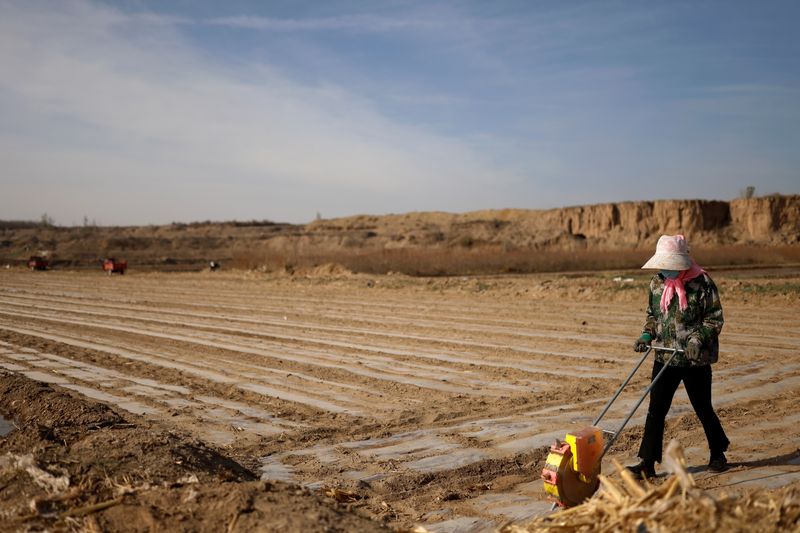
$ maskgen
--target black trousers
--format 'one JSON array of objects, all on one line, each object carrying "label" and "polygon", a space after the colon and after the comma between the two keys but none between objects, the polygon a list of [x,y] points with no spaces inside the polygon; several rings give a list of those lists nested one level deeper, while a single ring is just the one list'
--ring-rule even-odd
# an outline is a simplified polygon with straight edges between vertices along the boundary
[{"label": "black trousers", "polygon": [[[683,382],[690,401],[704,429],[708,443],[711,457],[716,457],[728,449],[729,441],[711,404],[711,395],[712,373],[710,365],[695,367],[684,367],[668,366],[651,391],[648,412],[646,419],[644,433],[638,454],[642,460],[661,462],[665,419],[679,384]],[[654,364],[651,380],[655,378],[664,365],[656,360]]]}]

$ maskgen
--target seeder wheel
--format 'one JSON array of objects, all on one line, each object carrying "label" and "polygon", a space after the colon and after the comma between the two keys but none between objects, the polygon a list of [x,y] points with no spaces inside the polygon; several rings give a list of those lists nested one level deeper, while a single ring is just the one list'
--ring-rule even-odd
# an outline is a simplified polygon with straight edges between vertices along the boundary
[{"label": "seeder wheel", "polygon": [[553,497],[558,505],[562,507],[571,507],[581,504],[595,493],[599,486],[599,479],[600,467],[598,463],[594,473],[584,481],[578,472],[573,469],[572,452],[568,443],[557,442],[551,447],[541,476],[544,481],[545,491]]}]

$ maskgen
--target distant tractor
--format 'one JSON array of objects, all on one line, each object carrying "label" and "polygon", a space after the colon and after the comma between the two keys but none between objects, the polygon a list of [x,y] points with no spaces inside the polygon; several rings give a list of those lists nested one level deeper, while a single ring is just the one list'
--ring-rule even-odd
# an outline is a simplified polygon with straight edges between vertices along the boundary
[{"label": "distant tractor", "polygon": [[27,262],[27,265],[30,270],[38,270],[42,271],[47,269],[49,265],[49,262],[47,258],[40,256],[31,256]]},{"label": "distant tractor", "polygon": [[127,267],[127,261],[123,259],[118,259],[111,257],[104,259],[103,266],[103,270],[109,275],[116,273],[123,275]]}]

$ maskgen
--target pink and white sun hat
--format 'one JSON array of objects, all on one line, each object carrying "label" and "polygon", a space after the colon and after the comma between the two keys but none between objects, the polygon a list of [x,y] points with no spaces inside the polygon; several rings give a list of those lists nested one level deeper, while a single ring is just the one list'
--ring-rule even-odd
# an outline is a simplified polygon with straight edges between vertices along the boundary
[{"label": "pink and white sun hat", "polygon": [[645,269],[672,270],[681,271],[688,269],[692,266],[693,261],[689,254],[689,249],[688,244],[683,235],[668,236],[663,234],[659,239],[657,244],[655,254],[640,268]]}]

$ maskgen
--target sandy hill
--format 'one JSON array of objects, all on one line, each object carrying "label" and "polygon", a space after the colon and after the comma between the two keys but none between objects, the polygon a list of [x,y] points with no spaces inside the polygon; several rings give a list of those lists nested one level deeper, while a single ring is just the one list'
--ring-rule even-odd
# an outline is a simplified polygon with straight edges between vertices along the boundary
[{"label": "sandy hill", "polygon": [[0,263],[18,265],[31,255],[47,252],[60,266],[96,266],[102,256],[126,256],[132,267],[163,268],[201,268],[210,260],[222,261],[224,267],[280,269],[338,263],[352,270],[372,272],[401,271],[414,274],[437,274],[635,266],[651,249],[660,234],[684,233],[696,251],[726,250],[706,259],[719,264],[739,255],[747,262],[797,262],[800,245],[800,196],[772,196],[729,201],[703,200],[668,200],[612,203],[544,210],[511,209],[478,211],[459,214],[426,212],[391,215],[363,215],[315,221],[305,225],[264,222],[212,222],[155,226],[117,227],[46,227],[33,223],[0,223]]}]

